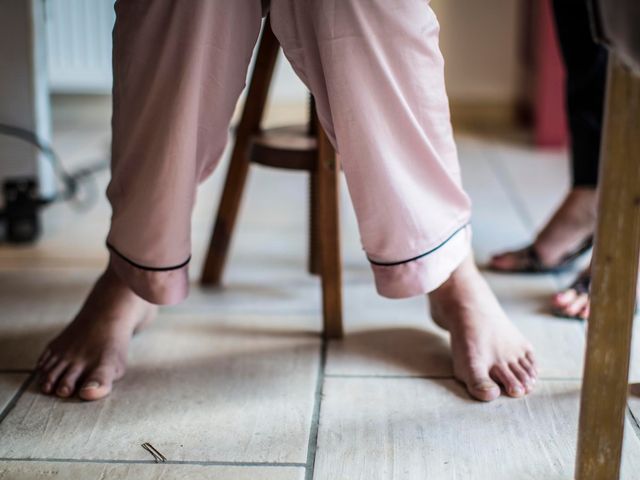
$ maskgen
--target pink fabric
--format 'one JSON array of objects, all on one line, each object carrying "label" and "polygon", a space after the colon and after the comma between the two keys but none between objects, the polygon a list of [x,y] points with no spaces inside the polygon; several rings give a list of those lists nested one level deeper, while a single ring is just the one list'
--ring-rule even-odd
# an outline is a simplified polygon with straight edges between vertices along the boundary
[{"label": "pink fabric", "polygon": [[[439,23],[426,1],[417,0],[271,0],[271,25],[295,71],[314,94],[321,122],[339,153],[357,216],[363,247],[373,266],[378,292],[387,297],[403,297],[429,292],[441,284],[469,252],[469,226],[470,203],[461,183],[444,82],[443,60],[438,47]],[[197,185],[214,169],[226,143],[228,124],[244,83],[251,53],[260,29],[261,0],[142,0],[117,2],[114,53],[113,178],[107,193],[114,209],[108,243],[130,262],[118,270],[135,291],[154,303],[174,303],[186,296],[187,267],[178,268],[174,277],[162,272],[130,273],[137,265],[159,268],[182,264],[190,255],[190,217]]]},{"label": "pink fabric", "polygon": [[399,264],[387,265],[372,264],[376,287],[380,294],[389,298],[404,298],[422,294],[436,289],[470,253],[471,227],[468,225],[457,231],[435,251],[412,261]]}]

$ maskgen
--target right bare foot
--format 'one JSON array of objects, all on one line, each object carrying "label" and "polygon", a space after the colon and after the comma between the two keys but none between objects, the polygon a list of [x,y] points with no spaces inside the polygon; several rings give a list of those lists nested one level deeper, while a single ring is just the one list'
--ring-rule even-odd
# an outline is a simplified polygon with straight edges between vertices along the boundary
[{"label": "right bare foot", "polygon": [[532,391],[537,377],[537,366],[531,346],[505,314],[487,283],[478,271],[471,254],[452,274],[444,284],[429,294],[432,318],[439,325],[451,333],[451,344],[454,374],[456,378],[465,384],[470,395],[479,400],[486,401],[494,400],[501,394],[501,386],[507,395],[513,397],[521,397]]},{"label": "right bare foot", "polygon": [[[567,196],[550,220],[538,235],[532,246],[541,264],[546,267],[552,267],[562,261],[565,257],[578,249],[594,233],[596,218],[596,190],[592,188],[574,188]],[[520,271],[526,268],[531,259],[527,248],[495,255],[490,261],[489,268],[502,271]]]},{"label": "right bare foot", "polygon": [[104,397],[110,393],[114,381],[122,377],[125,371],[128,347],[130,340],[134,333],[151,321],[155,315],[157,308],[134,294],[118,277],[111,269],[107,268],[97,281],[80,311],[75,318],[45,349],[39,358],[37,366],[41,374],[41,390],[47,394],[54,394],[60,397],[71,397],[76,391],[83,400],[96,400]]}]

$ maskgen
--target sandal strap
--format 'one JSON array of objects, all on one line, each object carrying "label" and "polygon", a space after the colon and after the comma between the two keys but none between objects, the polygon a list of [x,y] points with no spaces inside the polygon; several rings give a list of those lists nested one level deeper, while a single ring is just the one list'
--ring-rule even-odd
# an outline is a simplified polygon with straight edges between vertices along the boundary
[{"label": "sandal strap", "polygon": [[584,272],[579,275],[576,279],[569,287],[569,289],[573,289],[579,294],[588,294],[590,290],[591,282],[591,276],[590,272]]},{"label": "sandal strap", "polygon": [[574,251],[569,253],[564,256],[558,264],[556,268],[561,268],[564,266],[566,266],[582,255],[593,246],[594,237],[591,235],[584,240]]},{"label": "sandal strap", "polygon": [[[535,247],[535,242],[513,253],[520,255],[521,266],[509,271],[515,273],[553,273],[565,270],[570,267],[574,261],[592,247],[593,243],[593,235],[583,241],[574,251],[570,252],[562,257],[559,262],[554,265],[547,265],[543,263]],[[505,270],[498,269],[501,273]]]},{"label": "sandal strap", "polygon": [[535,244],[532,244],[524,250],[527,257],[527,262],[526,271],[531,272],[557,272],[568,268],[575,260],[581,256],[593,246],[593,236],[589,236],[573,251],[563,256],[557,264],[550,266],[545,265],[541,260],[535,248]]},{"label": "sandal strap", "polygon": [[533,243],[524,249],[524,253],[526,258],[526,264],[523,270],[526,272],[542,272],[548,269],[543,263],[540,257],[535,248]]}]

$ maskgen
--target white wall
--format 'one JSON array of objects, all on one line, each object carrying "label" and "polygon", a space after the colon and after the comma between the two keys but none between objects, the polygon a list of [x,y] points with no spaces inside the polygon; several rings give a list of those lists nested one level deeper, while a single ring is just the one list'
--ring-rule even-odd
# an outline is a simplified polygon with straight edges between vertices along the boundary
[{"label": "white wall", "polygon": [[[448,93],[452,102],[478,104],[487,103],[508,104],[516,101],[520,96],[522,68],[520,63],[521,33],[523,21],[522,9],[524,1],[520,0],[432,0],[431,5],[438,16],[441,26],[440,46],[445,58],[445,71]],[[281,55],[276,73],[276,80],[272,98],[277,101],[303,101],[305,97],[305,90],[285,59]]]},{"label": "white wall", "polygon": [[441,48],[445,57],[445,71],[449,96],[455,102],[489,102],[506,103],[518,99],[522,72],[519,60],[520,38],[523,19],[522,14],[523,0],[432,0],[431,4],[439,19],[441,26]]},{"label": "white wall", "polygon": [[[441,25],[441,47],[445,56],[448,91],[452,101],[477,103],[486,102],[506,103],[517,99],[521,72],[518,61],[522,0],[432,0],[431,4],[438,15]],[[108,92],[110,88],[110,32],[113,19],[112,8],[113,0],[48,0],[49,20],[48,24],[49,60],[53,91],[80,91]],[[276,72],[277,78],[272,98],[277,101],[292,102],[305,100],[305,90],[285,60],[281,58]]]}]

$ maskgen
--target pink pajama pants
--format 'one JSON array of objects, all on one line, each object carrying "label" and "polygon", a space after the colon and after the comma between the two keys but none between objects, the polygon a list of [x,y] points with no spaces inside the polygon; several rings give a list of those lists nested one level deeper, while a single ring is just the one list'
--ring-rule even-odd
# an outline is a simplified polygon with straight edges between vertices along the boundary
[{"label": "pink pajama pants", "polygon": [[[385,297],[399,298],[422,294],[439,287],[470,252],[470,202],[462,187],[444,83],[443,60],[438,45],[439,24],[427,0],[271,0],[271,24],[288,60],[315,97],[319,117],[341,159],[358,222],[363,247],[372,267],[378,292]],[[188,267],[190,256],[190,218],[198,185],[214,170],[225,147],[230,119],[245,83],[246,74],[261,25],[261,0],[119,0],[116,4],[117,19],[114,31],[114,57],[112,177],[107,193],[113,209],[111,228],[107,240],[112,268],[140,296],[157,305],[180,302],[188,294]]]}]

